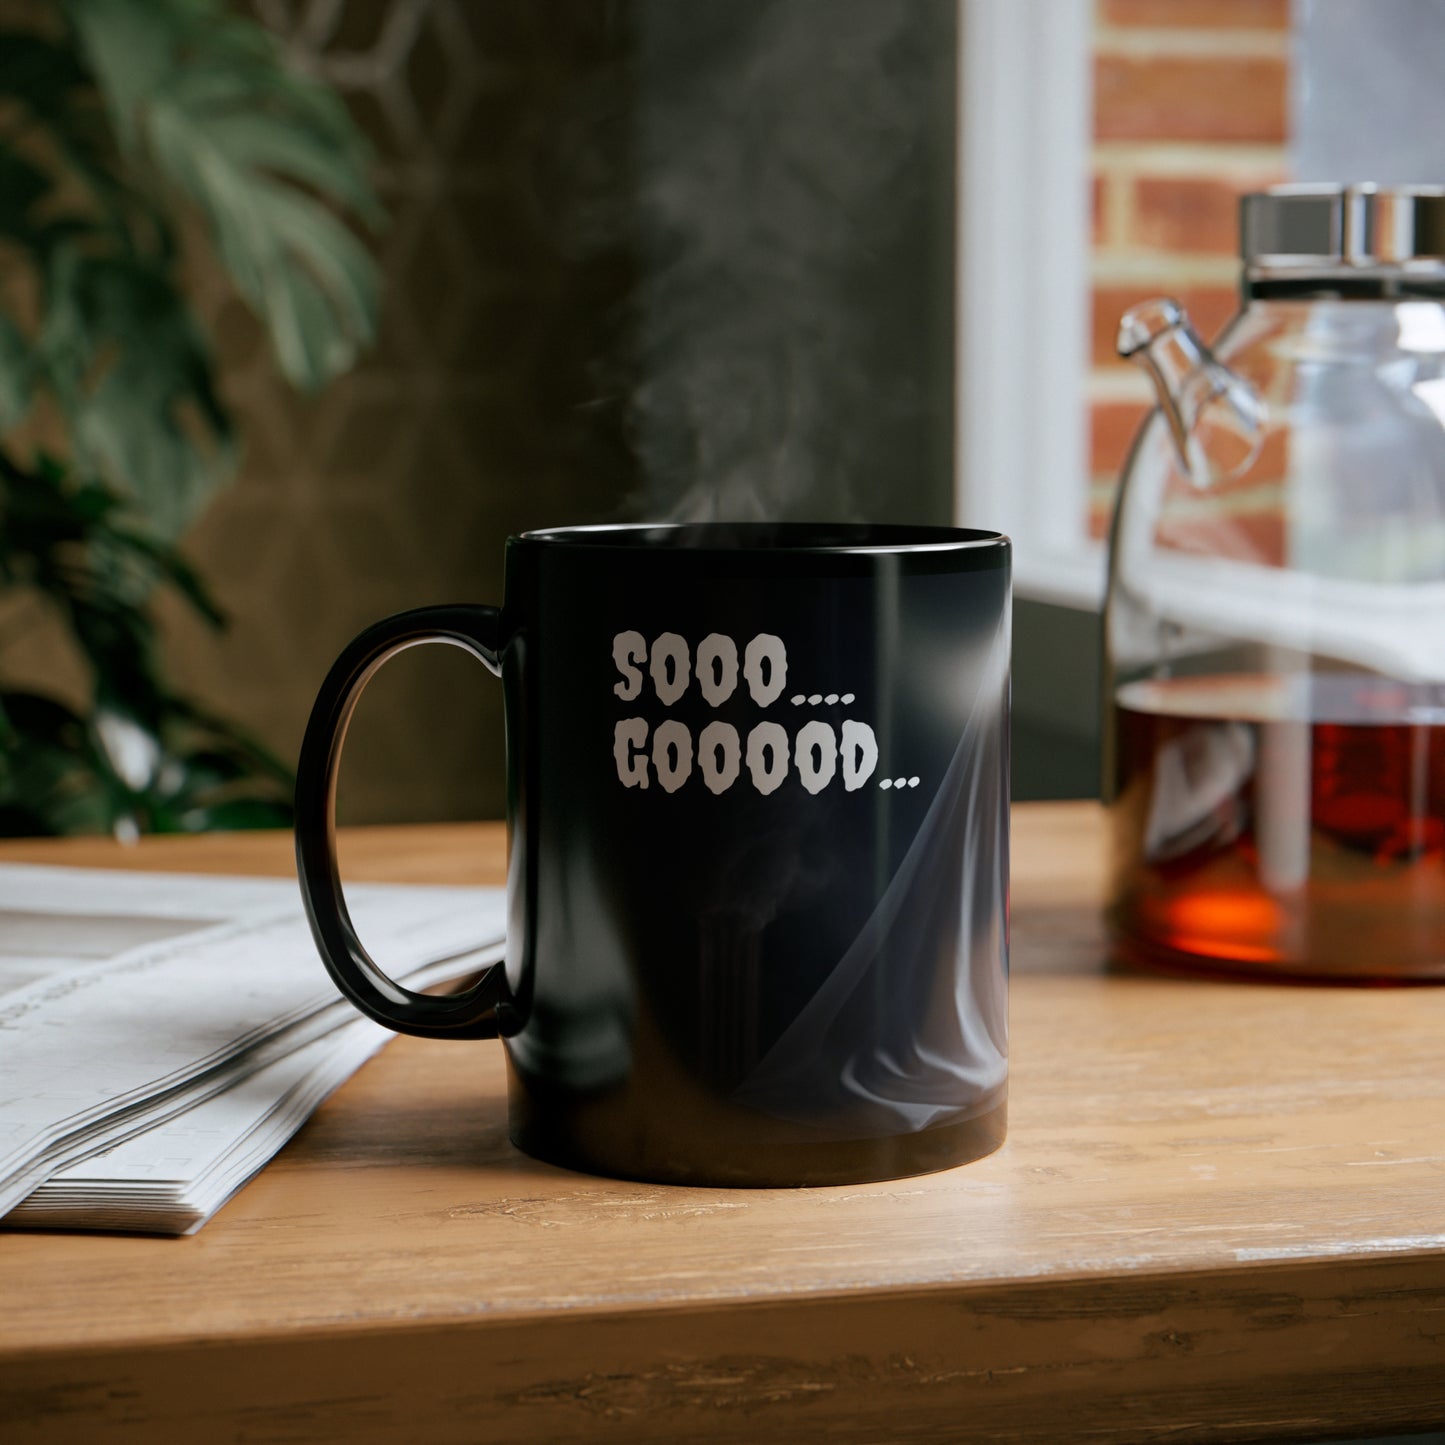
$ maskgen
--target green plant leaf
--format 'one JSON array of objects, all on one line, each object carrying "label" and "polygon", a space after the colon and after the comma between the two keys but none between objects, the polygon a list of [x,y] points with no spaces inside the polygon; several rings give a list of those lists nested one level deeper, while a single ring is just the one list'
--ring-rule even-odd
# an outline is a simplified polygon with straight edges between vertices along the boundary
[{"label": "green plant leaf", "polygon": [[328,207],[337,205],[373,222],[380,212],[369,182],[365,146],[334,95],[314,81],[286,69],[278,48],[264,31],[227,15],[216,0],[66,0],[66,7],[100,83],[123,145],[199,206],[234,285],[266,323],[279,365],[293,385],[313,391],[349,368],[375,336],[378,286],[373,259]]},{"label": "green plant leaf", "polygon": [[200,740],[201,756],[206,756],[209,749],[218,749],[244,766],[248,774],[263,776],[282,788],[288,799],[294,790],[295,779],[292,769],[249,732],[182,698],[173,696],[168,699],[169,711],[178,722],[189,727]]},{"label": "green plant leaf", "polygon": [[209,621],[220,622],[219,611],[177,549],[129,526],[120,500],[97,483],[72,484],[46,458],[33,473],[17,466],[0,452],[0,581],[31,586],[58,609],[91,672],[97,712],[107,707],[157,729],[167,717],[191,727],[192,715],[166,689],[157,666],[155,632],[145,601],[157,582],[172,585]]},{"label": "green plant leaf", "polygon": [[235,450],[229,419],[214,390],[210,360],[203,339],[186,306],[160,266],[137,257],[88,255],[63,247],[52,271],[49,308],[38,343],[49,377],[69,421],[80,468],[134,500],[151,529],[169,539],[180,533],[234,468]]},{"label": "green plant leaf", "polygon": [[0,692],[0,835],[115,831],[121,827],[163,832],[289,826],[294,780],[287,769],[274,774],[260,769],[247,748],[224,723],[212,729],[185,703],[149,724],[121,710],[103,708],[93,717],[82,717],[52,699],[26,692]]},{"label": "green plant leaf", "polygon": [[19,330],[9,318],[0,312],[0,433],[20,424],[28,412],[34,377],[34,367],[29,348]]},{"label": "green plant leaf", "polygon": [[20,102],[36,120],[69,123],[72,92],[88,85],[88,77],[72,47],[49,39],[30,30],[7,30],[0,33],[0,94]]},{"label": "green plant leaf", "polygon": [[84,720],[55,700],[30,693],[12,691],[0,695],[8,727],[2,743],[7,765],[0,780],[0,834],[48,834],[104,832],[112,829],[120,797],[97,766]]},{"label": "green plant leaf", "polygon": [[143,533],[125,528],[115,528],[111,535],[112,541],[134,557],[143,558],[153,569],[156,576],[174,586],[202,618],[218,629],[226,624],[226,617],[193,567],[171,546]]},{"label": "green plant leaf", "polygon": [[[0,97],[19,108],[7,153],[18,157],[35,126],[42,129],[53,147],[53,153],[31,151],[49,161],[46,178],[51,207],[62,194],[67,213],[64,217],[50,216],[17,236],[22,243],[42,252],[79,227],[109,232],[136,245],[141,234],[163,253],[169,245],[169,229],[151,204],[125,182],[117,167],[118,153],[93,81],[81,63],[75,44],[52,40],[29,30],[0,31]],[[84,196],[77,194],[76,180],[82,183]]]},{"label": "green plant leaf", "polygon": [[186,20],[184,12],[196,10],[196,6],[171,0],[135,3],[124,0],[66,0],[64,10],[81,39],[88,64],[98,80],[113,126],[123,148],[132,150],[137,143],[140,111],[147,96],[162,82]]},{"label": "green plant leaf", "polygon": [[28,246],[32,244],[38,227],[30,214],[35,205],[52,191],[51,177],[13,150],[0,148],[0,234]]},{"label": "green plant leaf", "polygon": [[[270,178],[259,167],[279,156],[268,122],[256,127],[247,116],[232,116],[206,127],[182,107],[160,102],[154,108],[151,131],[156,156],[170,176],[193,195],[209,217],[219,253],[237,288],[265,321],[280,368],[295,386],[313,391],[351,367],[375,334],[377,311],[376,265],[367,251],[334,215],[305,192]],[[337,165],[333,152],[313,144],[307,167],[292,166],[291,178],[310,181]],[[291,148],[301,150],[307,143],[298,135]]]},{"label": "green plant leaf", "polygon": [[219,830],[230,831],[246,829],[283,829],[291,826],[293,814],[290,806],[283,801],[254,798],[238,798],[188,808],[178,814],[177,827],[163,831],[197,832]]}]

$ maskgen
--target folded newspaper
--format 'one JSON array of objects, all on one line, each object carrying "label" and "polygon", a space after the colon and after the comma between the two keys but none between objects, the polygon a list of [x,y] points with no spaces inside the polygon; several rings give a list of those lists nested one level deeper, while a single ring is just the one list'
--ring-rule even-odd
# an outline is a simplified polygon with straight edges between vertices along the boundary
[{"label": "folded newspaper", "polygon": [[[316,956],[295,882],[0,864],[0,1225],[185,1234],[197,1229],[275,1154],[325,1097],[392,1036],[343,1003]],[[370,951],[393,976],[419,990],[463,978],[501,956],[505,917],[503,889],[370,885],[348,888],[349,910]]]}]

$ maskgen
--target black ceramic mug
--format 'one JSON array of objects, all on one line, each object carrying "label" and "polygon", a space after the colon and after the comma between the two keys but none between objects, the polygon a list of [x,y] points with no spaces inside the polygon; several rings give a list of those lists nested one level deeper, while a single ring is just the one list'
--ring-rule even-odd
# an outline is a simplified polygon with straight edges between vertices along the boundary
[{"label": "black ceramic mug", "polygon": [[[920,526],[711,525],[574,528],[530,533],[507,541],[504,605],[423,608],[376,624],[345,649],[323,684],[304,739],[298,773],[296,850],[316,945],[337,985],[366,1015],[408,1034],[505,1040],[513,1142],[543,1160],[604,1174],[694,1184],[800,1185],[864,1181],[936,1170],[990,1153],[1003,1140],[1006,1108],[1009,541],[992,533]],[[508,955],[465,994],[417,995],[390,981],[367,955],[348,918],[336,869],[332,800],[346,721],[367,678],[394,652],[428,640],[460,644],[503,678],[510,846]]]}]

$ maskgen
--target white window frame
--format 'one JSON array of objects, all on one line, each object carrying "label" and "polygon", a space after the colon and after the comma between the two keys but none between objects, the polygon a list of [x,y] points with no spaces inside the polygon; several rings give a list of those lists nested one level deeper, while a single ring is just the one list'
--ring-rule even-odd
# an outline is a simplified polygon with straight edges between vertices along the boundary
[{"label": "white window frame", "polygon": [[958,524],[1004,530],[1014,541],[1014,591],[1031,599],[1095,610],[1103,604],[1105,548],[1088,537],[1087,391],[1092,103],[1092,0],[959,0],[955,513]]}]

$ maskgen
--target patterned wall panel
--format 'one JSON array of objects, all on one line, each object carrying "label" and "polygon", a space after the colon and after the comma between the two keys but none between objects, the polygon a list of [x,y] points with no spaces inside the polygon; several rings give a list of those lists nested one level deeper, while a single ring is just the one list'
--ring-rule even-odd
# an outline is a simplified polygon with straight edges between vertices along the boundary
[{"label": "patterned wall panel", "polygon": [[[503,538],[526,527],[615,515],[631,484],[590,364],[627,268],[604,247],[568,248],[578,188],[547,184],[559,139],[577,124],[577,110],[615,70],[627,36],[611,6],[459,0],[256,0],[255,10],[299,60],[339,87],[376,147],[379,189],[392,219],[374,242],[385,282],[380,344],[360,369],[317,398],[296,397],[278,379],[256,325],[213,274],[195,278],[222,363],[225,389],[243,425],[248,450],[239,480],[202,519],[187,545],[233,619],[220,641],[172,609],[165,615],[179,679],[293,757],[315,685],[339,648],[367,622],[398,608],[452,600],[500,601]],[[504,804],[499,688],[481,668],[450,648],[399,657],[367,692],[349,743],[340,805],[344,822],[499,816]]]}]

